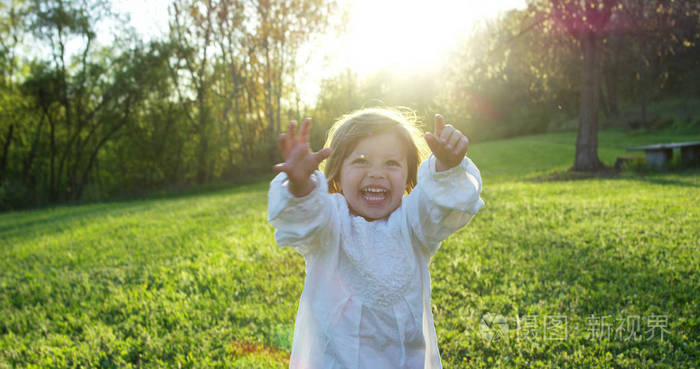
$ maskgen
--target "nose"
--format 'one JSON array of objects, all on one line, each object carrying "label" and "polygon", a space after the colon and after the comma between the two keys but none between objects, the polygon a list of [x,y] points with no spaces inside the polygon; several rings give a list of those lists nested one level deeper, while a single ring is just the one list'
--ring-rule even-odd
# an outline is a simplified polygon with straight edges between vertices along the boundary
[{"label": "nose", "polygon": [[368,177],[376,179],[380,179],[385,177],[385,175],[383,171],[378,168],[371,168],[368,173]]}]

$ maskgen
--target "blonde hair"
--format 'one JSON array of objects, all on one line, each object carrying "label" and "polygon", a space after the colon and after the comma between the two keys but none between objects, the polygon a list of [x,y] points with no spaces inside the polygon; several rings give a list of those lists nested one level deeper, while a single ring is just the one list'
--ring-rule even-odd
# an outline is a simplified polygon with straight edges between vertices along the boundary
[{"label": "blonde hair", "polygon": [[395,133],[399,139],[405,143],[407,150],[407,163],[408,169],[406,193],[410,193],[417,183],[417,171],[420,164],[431,153],[420,131],[417,127],[418,124],[414,113],[409,111],[405,113],[396,109],[388,108],[368,108],[355,111],[340,118],[330,129],[324,147],[330,147],[332,151],[329,157],[320,167],[327,179],[330,193],[342,193],[340,185],[340,174],[343,161],[352,153],[359,141],[369,136],[385,133]]}]

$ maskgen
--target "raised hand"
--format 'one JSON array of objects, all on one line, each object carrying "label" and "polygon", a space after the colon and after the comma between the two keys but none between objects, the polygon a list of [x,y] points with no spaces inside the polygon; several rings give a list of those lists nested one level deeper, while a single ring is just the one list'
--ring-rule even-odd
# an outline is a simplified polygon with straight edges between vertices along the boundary
[{"label": "raised hand", "polygon": [[296,121],[292,121],[288,124],[287,132],[281,134],[278,141],[279,147],[284,159],[283,163],[276,164],[273,169],[278,172],[284,171],[287,175],[289,179],[289,191],[295,196],[302,197],[310,193],[314,189],[314,184],[310,177],[313,172],[317,169],[319,164],[331,154],[331,148],[325,148],[315,153],[311,152],[309,142],[309,133],[311,122],[311,118],[306,118],[303,122],[301,129],[297,134],[296,129]]},{"label": "raised hand", "polygon": [[449,124],[445,125],[444,118],[439,114],[435,114],[434,133],[427,132],[424,136],[429,147],[437,159],[436,166],[436,171],[444,171],[460,164],[467,152],[469,144],[469,141],[466,136]]}]

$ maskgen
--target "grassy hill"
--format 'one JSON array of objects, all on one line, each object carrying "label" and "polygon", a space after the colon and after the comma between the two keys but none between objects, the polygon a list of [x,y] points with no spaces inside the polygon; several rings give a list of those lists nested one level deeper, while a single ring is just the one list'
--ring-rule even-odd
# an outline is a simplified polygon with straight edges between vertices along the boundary
[{"label": "grassy hill", "polygon": [[[446,368],[489,367],[689,368],[700,366],[700,257],[699,170],[629,173],[612,178],[551,182],[529,180],[568,168],[573,160],[575,133],[555,133],[472,145],[470,155],[483,173],[485,206],[467,227],[445,241],[431,263],[433,310],[443,364]],[[0,214],[0,367],[182,367],[287,368],[295,314],[304,279],[304,259],[293,250],[275,246],[271,227],[266,222],[267,181],[224,190],[169,198],[65,207]],[[606,130],[600,134],[600,158],[609,165],[630,146],[663,141],[700,140],[700,135],[637,134]],[[509,331],[494,331],[496,325]]]}]

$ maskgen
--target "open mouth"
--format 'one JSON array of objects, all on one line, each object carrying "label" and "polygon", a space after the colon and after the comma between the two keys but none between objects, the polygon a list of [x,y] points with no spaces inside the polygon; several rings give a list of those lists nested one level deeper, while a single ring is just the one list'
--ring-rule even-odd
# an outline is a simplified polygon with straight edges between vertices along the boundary
[{"label": "open mouth", "polygon": [[380,187],[369,186],[361,189],[361,194],[363,198],[367,201],[371,203],[377,203],[382,201],[386,199],[388,194],[388,190]]}]

